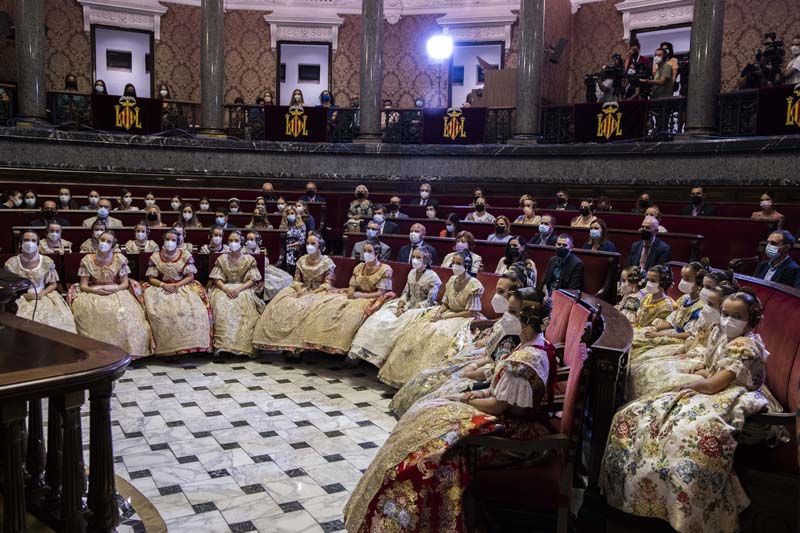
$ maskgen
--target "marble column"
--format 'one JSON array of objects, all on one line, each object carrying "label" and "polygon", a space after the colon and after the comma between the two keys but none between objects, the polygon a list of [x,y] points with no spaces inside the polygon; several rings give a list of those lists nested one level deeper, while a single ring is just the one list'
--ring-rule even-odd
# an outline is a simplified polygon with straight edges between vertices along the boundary
[{"label": "marble column", "polygon": [[541,95],[541,82],[544,57],[544,16],[545,0],[521,0],[519,14],[519,56],[517,70],[517,79],[516,102],[514,134],[510,142],[524,144],[535,143],[539,137],[540,127]]},{"label": "marble column", "polygon": [[224,135],[224,85],[225,77],[224,54],[224,19],[223,0],[201,0],[201,7],[201,118],[201,134],[212,136]]},{"label": "marble column", "polygon": [[371,1],[363,0],[362,5],[362,34],[360,64],[360,124],[359,133],[354,142],[359,143],[380,143],[382,138],[381,125],[381,105],[383,73],[383,1]]},{"label": "marble column", "polygon": [[725,0],[695,0],[692,25],[689,65],[691,70],[688,82],[686,127],[686,134],[710,134],[716,131],[716,112],[718,105],[717,98],[720,90],[721,78],[721,55],[724,19]]},{"label": "marble column", "polygon": [[15,2],[16,42],[17,80],[20,125],[28,125],[46,121],[46,90],[45,54],[46,48],[45,25],[45,0],[18,0]]}]

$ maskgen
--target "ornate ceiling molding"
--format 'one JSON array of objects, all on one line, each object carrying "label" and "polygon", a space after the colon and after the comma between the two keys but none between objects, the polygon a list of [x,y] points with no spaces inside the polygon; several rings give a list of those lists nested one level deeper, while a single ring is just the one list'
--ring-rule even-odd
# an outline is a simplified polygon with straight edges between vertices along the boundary
[{"label": "ornate ceiling molding", "polygon": [[276,50],[278,41],[298,41],[331,43],[333,52],[337,52],[338,42],[338,30],[345,20],[333,12],[327,9],[315,10],[311,12],[305,7],[285,7],[277,10],[263,17],[270,27],[270,42],[272,50]]},{"label": "ornate ceiling molding", "polygon": [[623,14],[623,39],[630,40],[631,30],[659,27],[693,22],[693,0],[624,0],[616,5],[616,9]]},{"label": "ornate ceiling molding", "polygon": [[587,4],[601,2],[606,0],[570,0],[571,8],[571,13],[576,14],[579,10],[582,5]]},{"label": "ornate ceiling molding", "polygon": [[511,27],[518,17],[509,8],[488,7],[478,7],[467,10],[449,10],[444,16],[437,18],[437,23],[457,42],[476,42],[503,41],[507,51],[511,47]]},{"label": "ornate ceiling molding", "polygon": [[160,40],[160,24],[161,16],[167,12],[168,8],[163,6],[156,0],[77,0],[83,8],[84,31],[89,32],[92,24],[99,24],[123,28],[153,31],[155,40]]}]

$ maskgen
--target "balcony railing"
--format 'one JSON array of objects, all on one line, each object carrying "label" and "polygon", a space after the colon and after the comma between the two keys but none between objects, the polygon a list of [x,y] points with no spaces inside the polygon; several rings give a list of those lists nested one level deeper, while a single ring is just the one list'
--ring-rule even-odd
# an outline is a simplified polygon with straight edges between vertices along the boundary
[{"label": "balcony railing", "polygon": [[756,134],[759,103],[759,89],[750,89],[721,94],[719,101],[719,130],[721,135],[728,136],[748,136]]},{"label": "balcony railing", "polygon": [[9,125],[11,121],[16,115],[17,90],[16,85],[10,84],[4,84],[0,83],[0,126]]}]

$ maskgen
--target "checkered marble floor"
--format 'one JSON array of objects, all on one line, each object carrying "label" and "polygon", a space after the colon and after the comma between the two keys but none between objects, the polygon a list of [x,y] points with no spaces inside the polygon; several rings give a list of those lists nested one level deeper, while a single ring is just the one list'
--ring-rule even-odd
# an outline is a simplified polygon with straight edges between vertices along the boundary
[{"label": "checkered marble floor", "polygon": [[[256,360],[188,357],[171,364],[152,359],[129,369],[116,385],[112,412],[116,475],[128,480],[157,508],[170,531],[235,532],[330,532],[344,530],[342,512],[351,491],[396,422],[387,410],[392,390],[377,381],[374,367],[344,368],[343,358],[311,353],[300,362],[288,362],[278,355],[266,355]],[[142,531],[134,516],[120,527],[120,531]]]}]

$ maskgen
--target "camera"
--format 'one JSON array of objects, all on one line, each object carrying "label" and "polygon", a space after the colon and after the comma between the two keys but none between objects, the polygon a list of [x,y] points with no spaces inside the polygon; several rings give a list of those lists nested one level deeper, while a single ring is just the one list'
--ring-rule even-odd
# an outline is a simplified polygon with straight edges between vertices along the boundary
[{"label": "camera", "polygon": [[623,95],[623,81],[625,76],[623,59],[619,53],[614,53],[609,64],[603,65],[598,72],[587,74],[584,80],[586,87],[586,101],[590,103],[597,102],[597,96],[596,92],[598,84],[602,84],[606,80],[612,80],[612,85],[610,89],[615,99],[620,99]]},{"label": "camera", "polygon": [[754,54],[754,62],[747,65],[741,74],[743,88],[750,89],[779,84],[781,83],[781,69],[786,53],[784,46],[784,41],[778,40],[776,32],[769,32],[764,34],[764,39],[762,43],[762,48],[757,49]]}]

